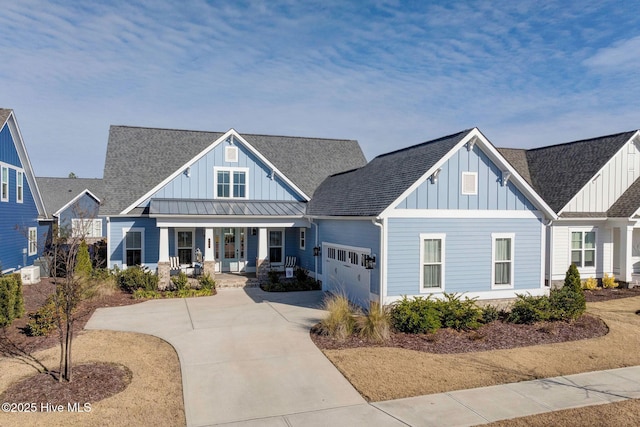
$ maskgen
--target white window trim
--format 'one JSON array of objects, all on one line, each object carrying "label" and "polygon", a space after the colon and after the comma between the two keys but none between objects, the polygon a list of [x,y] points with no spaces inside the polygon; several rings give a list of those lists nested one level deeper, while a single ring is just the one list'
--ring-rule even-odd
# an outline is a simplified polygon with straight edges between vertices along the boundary
[{"label": "white window trim", "polygon": [[[249,199],[249,168],[229,167],[214,167],[214,199]],[[217,195],[218,185],[217,179],[219,171],[226,171],[230,172],[230,188],[229,197],[221,197]],[[233,187],[234,183],[233,178],[233,172],[245,172],[245,198],[239,198],[233,197]]]},{"label": "white window trim", "polygon": [[[419,287],[420,293],[426,294],[443,292],[445,289],[445,280],[446,248],[446,234],[442,233],[421,233],[419,237]],[[424,239],[441,239],[441,286],[436,288],[423,288],[424,278],[424,268],[423,270],[424,262]]]},{"label": "white window trim", "polygon": [[[177,251],[180,249],[178,243],[179,242],[178,237],[178,233],[182,231],[191,232],[192,234],[192,244],[191,249],[192,253],[191,260],[192,258],[192,263],[195,262],[195,258],[196,236],[195,228],[176,228],[174,233],[175,237],[175,257],[179,256]],[[187,264],[181,264],[181,266],[187,266]]]},{"label": "white window trim", "polygon": [[38,250],[37,239],[37,227],[29,227],[28,230],[28,256],[32,256],[36,255]]},{"label": "white window trim", "polygon": [[299,246],[300,250],[306,250],[306,228],[300,228],[299,231]]},{"label": "white window trim", "polygon": [[[82,238],[89,237],[101,237],[102,231],[102,219],[85,218],[87,219],[79,218],[71,218],[71,233],[73,237],[78,237]],[[96,223],[100,223],[100,235],[96,235],[95,231],[96,229]],[[82,233],[76,233],[81,224],[85,224],[82,228]]]},{"label": "white window trim", "polygon": [[225,160],[225,162],[232,163],[237,163],[239,160],[239,152],[238,147],[234,146],[225,146],[224,154]]},{"label": "white window trim", "polygon": [[123,268],[127,269],[126,258],[127,260],[126,253],[127,249],[126,244],[126,234],[129,232],[141,232],[141,266],[145,265],[145,229],[140,227],[133,227],[129,228],[123,228],[123,245],[122,262]]},{"label": "white window trim", "polygon": [[[491,254],[492,258],[491,267],[491,290],[500,289],[514,289],[515,271],[515,233],[491,233],[492,241],[492,249]],[[507,286],[502,284],[498,285],[495,284],[495,265],[496,261],[495,256],[496,243],[496,239],[502,239],[507,238],[511,239],[511,257],[510,282]]]},{"label": "white window trim", "polygon": [[[0,168],[0,200],[4,202],[10,201],[9,200],[9,195],[10,171],[9,167],[2,165]],[[6,185],[7,190],[6,195],[6,196],[2,195],[2,188]],[[5,169],[6,171],[7,180],[5,183],[4,178],[5,174],[4,173]]]},{"label": "white window trim", "polygon": [[282,252],[282,260],[278,263],[274,263],[269,259],[271,267],[276,266],[276,267],[283,266],[285,262],[286,258],[286,253],[285,249],[286,241],[286,234],[284,228],[269,228],[267,231],[267,252],[270,258],[270,251],[271,247],[270,240],[270,232],[274,231],[278,231],[282,233],[282,246],[281,244]]},{"label": "white window trim", "polygon": [[[478,193],[478,179],[477,172],[472,172],[464,171],[466,172],[462,172],[461,179],[461,194],[464,195],[477,195]],[[466,175],[467,176],[473,176],[474,178],[474,191],[470,192],[465,191],[465,186],[464,184]]]},{"label": "white window trim", "polygon": [[16,202],[19,203],[23,203],[24,197],[24,172],[17,169],[16,174]]},{"label": "white window trim", "polygon": [[581,274],[590,274],[595,275],[597,267],[598,245],[598,227],[570,227],[568,235],[569,240],[568,245],[569,252],[568,253],[568,259],[569,263],[567,269],[572,263],[572,254],[573,250],[571,246],[572,240],[572,232],[581,232],[583,237],[582,238],[582,260],[584,264],[584,232],[595,232],[595,246],[593,250],[594,252],[594,266],[590,266],[584,267],[580,266],[576,266]]}]

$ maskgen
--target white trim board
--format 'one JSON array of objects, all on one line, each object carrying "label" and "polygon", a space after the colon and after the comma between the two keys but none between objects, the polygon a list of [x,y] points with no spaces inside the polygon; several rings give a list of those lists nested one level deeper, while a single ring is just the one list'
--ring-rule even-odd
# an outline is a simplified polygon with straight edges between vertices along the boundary
[{"label": "white trim board", "polygon": [[[541,288],[519,289],[510,289],[474,292],[448,292],[462,296],[463,300],[466,296],[471,299],[476,298],[479,300],[484,300],[517,298],[518,295],[525,295],[540,296],[549,294],[549,288],[545,287],[539,287]],[[397,301],[401,301],[405,296],[409,298],[425,296],[423,294],[418,294],[414,295],[388,296],[383,299],[386,306]],[[438,299],[444,299],[444,293],[431,293],[432,297]]]},{"label": "white trim board", "polygon": [[511,218],[520,219],[542,219],[542,215],[540,211],[518,210],[456,210],[434,209],[396,209],[385,216],[388,218],[486,218],[507,219]]}]

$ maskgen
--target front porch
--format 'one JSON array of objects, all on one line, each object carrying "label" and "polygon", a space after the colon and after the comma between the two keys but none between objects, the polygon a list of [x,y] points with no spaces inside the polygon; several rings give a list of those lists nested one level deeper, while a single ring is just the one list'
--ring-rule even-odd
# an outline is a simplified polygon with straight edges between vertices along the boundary
[{"label": "front porch", "polygon": [[253,288],[258,287],[260,283],[255,273],[217,273],[215,276],[216,288]]}]

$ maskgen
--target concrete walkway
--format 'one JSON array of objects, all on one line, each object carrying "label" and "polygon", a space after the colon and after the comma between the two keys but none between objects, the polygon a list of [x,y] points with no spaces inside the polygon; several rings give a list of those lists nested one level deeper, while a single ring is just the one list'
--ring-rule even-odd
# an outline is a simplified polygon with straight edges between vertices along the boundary
[{"label": "concrete walkway", "polygon": [[216,425],[245,426],[466,426],[567,408],[606,403],[631,398],[640,398],[640,367],[635,367],[416,397],[368,404],[314,345],[309,337],[309,328],[324,315],[319,308],[323,294],[319,292],[281,293],[266,293],[256,288],[251,289],[223,289],[214,297],[187,299],[157,300],[130,306],[98,309],[87,324],[86,329],[103,329],[138,332],[157,336],[169,342],[177,351],[181,364],[187,425],[197,427]]}]

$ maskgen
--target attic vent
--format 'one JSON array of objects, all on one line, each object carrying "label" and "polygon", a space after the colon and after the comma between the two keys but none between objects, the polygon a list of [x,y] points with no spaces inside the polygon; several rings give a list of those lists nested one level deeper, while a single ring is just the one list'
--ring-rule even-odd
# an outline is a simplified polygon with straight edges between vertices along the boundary
[{"label": "attic vent", "polygon": [[234,162],[232,163],[238,162],[238,148],[234,146],[226,146],[225,149],[225,162]]},{"label": "attic vent", "polygon": [[462,172],[462,195],[477,195],[477,172]]}]

